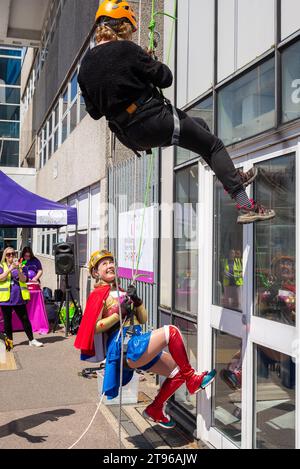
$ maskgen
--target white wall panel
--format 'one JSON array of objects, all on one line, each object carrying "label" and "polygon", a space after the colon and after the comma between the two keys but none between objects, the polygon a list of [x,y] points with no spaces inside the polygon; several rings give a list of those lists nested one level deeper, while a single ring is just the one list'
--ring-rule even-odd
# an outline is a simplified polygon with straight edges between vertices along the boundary
[{"label": "white wall panel", "polygon": [[238,56],[237,65],[239,69],[244,66],[269,49],[274,45],[274,25],[275,21],[274,0],[238,0]]},{"label": "white wall panel", "polygon": [[282,30],[282,39],[284,39],[295,32],[300,29],[300,0],[281,0],[282,6],[282,10],[281,14],[282,18],[282,22],[281,26]]},{"label": "white wall panel", "polygon": [[191,101],[206,91],[212,86],[213,82],[214,48],[214,2],[211,0],[189,0],[189,52],[188,57],[189,61],[188,66],[188,101]]},{"label": "white wall panel", "polygon": [[223,0],[219,2],[218,11],[218,82],[230,75],[235,71],[235,0]]},{"label": "white wall panel", "polygon": [[187,85],[188,59],[188,41],[189,19],[188,9],[189,4],[189,0],[178,0],[178,37],[177,60],[177,106],[182,107],[186,104],[188,100],[187,91],[188,86]]}]

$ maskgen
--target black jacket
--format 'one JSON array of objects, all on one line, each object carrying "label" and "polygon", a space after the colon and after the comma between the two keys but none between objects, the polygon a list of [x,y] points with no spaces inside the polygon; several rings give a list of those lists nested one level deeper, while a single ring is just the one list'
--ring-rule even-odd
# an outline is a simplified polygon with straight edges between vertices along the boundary
[{"label": "black jacket", "polygon": [[131,41],[112,41],[98,46],[88,51],[83,60],[80,69],[78,80],[79,84],[86,106],[86,110],[93,119],[97,120],[104,116],[109,120],[123,111],[131,104],[143,95],[146,90],[152,85],[161,89],[171,87],[173,79],[172,73],[168,67],[162,63],[155,60],[140,47]]}]

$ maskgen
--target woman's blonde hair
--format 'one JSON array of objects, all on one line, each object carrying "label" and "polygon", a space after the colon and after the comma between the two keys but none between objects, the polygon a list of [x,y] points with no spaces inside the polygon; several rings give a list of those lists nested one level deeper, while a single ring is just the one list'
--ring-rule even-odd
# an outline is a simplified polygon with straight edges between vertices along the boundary
[{"label": "woman's blonde hair", "polygon": [[113,27],[113,28],[108,25],[104,24],[98,25],[96,31],[95,35],[96,43],[98,44],[103,41],[108,41],[127,40],[131,40],[133,32],[131,24],[126,21],[122,21],[119,25]]},{"label": "woman's blonde hair", "polygon": [[10,247],[6,247],[3,252],[1,260],[1,264],[5,263],[6,261],[6,257],[9,250],[13,250],[15,252],[14,248],[9,246]]}]

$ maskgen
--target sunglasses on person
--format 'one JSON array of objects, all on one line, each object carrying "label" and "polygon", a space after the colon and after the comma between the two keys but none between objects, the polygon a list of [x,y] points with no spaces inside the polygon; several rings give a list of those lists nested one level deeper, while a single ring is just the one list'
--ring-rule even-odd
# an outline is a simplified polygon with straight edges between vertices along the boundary
[{"label": "sunglasses on person", "polygon": [[14,252],[9,252],[11,253],[7,253],[6,256],[7,257],[12,257],[16,255],[16,253]]}]

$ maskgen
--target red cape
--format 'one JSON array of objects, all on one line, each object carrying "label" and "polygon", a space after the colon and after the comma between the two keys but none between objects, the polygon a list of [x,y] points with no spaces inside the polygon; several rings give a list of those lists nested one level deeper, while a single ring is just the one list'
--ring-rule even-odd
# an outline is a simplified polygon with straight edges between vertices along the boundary
[{"label": "red cape", "polygon": [[74,345],[77,348],[81,350],[84,355],[94,356],[95,354],[94,340],[95,330],[95,325],[103,306],[104,301],[108,298],[110,291],[110,285],[105,285],[100,287],[95,288],[93,292],[89,296],[81,323],[76,338]]}]

